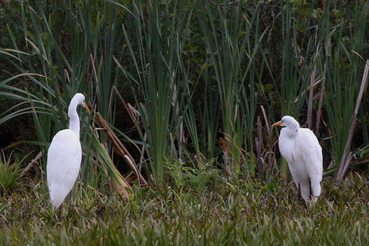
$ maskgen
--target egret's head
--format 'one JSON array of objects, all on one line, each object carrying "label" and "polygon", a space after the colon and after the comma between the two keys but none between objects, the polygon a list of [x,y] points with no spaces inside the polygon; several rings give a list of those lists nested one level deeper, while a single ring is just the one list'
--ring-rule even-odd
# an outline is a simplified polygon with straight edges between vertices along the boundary
[{"label": "egret's head", "polygon": [[89,113],[89,109],[85,102],[85,96],[81,93],[76,93],[74,97],[73,97],[71,101],[70,106],[73,105],[80,105],[84,107]]},{"label": "egret's head", "polygon": [[82,105],[82,107],[85,100],[85,96],[84,95],[80,93],[76,93],[74,97],[73,96],[72,101],[75,101],[78,105]]},{"label": "egret's head", "polygon": [[287,116],[282,117],[282,120],[277,122],[272,125],[273,127],[276,126],[284,126],[294,131],[297,131],[300,126],[298,122],[292,117],[287,115]]}]

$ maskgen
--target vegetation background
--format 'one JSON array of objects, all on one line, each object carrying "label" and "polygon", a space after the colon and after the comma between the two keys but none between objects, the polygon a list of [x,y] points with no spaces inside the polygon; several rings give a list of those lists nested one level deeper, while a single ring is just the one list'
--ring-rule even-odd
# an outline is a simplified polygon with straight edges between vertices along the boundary
[{"label": "vegetation background", "polygon": [[[48,1],[0,1],[0,140],[2,152],[0,167],[0,244],[106,244],[191,244],[199,245],[222,244],[303,244],[310,243],[333,244],[367,244],[369,240],[367,217],[369,137],[368,132],[369,104],[366,86],[369,66],[369,3],[365,1],[302,0],[228,1],[123,1]],[[68,126],[67,106],[76,92],[84,93],[93,113],[88,115],[81,110],[81,141],[84,154],[79,180],[58,216],[54,213],[48,200],[45,171],[47,147],[56,132]],[[287,114],[295,117],[302,126],[313,130],[323,148],[324,166],[323,193],[314,206],[298,203],[296,189],[290,179],[287,164],[279,155],[277,140],[279,129],[272,129],[271,124]]]}]

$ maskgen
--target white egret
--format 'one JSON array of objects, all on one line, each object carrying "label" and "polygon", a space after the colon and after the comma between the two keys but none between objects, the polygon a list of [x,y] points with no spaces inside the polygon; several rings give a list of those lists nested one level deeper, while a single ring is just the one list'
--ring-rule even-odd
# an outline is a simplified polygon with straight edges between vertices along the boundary
[{"label": "white egret", "polygon": [[83,94],[77,93],[71,100],[68,110],[68,115],[70,119],[69,124],[69,129],[62,130],[57,133],[52,140],[52,141],[48,150],[47,161],[47,181],[52,205],[56,209],[60,206],[73,187],[79,172],[81,163],[82,155],[80,140],[80,126],[79,117],[77,113],[77,106],[82,105],[89,111],[88,106],[84,103],[85,98]]},{"label": "white egret", "polygon": [[312,199],[315,203],[321,192],[321,188],[320,183],[322,179],[323,167],[322,149],[314,133],[309,128],[301,128],[298,122],[292,116],[284,116],[281,121],[275,123],[271,126],[286,126],[281,129],[279,140],[279,148],[280,152],[287,162],[295,182],[301,193],[301,195],[305,201],[309,201]]}]

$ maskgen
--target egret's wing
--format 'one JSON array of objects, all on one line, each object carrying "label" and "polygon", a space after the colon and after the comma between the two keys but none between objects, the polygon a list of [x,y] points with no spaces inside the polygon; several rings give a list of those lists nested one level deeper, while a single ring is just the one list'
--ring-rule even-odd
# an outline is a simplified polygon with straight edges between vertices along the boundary
[{"label": "egret's wing", "polygon": [[319,183],[322,179],[323,168],[323,164],[322,149],[316,137],[311,130],[305,128],[301,128],[300,133],[298,139],[296,143],[299,147],[299,148],[303,149],[302,154],[302,159],[305,164],[306,170],[310,178],[312,183]]},{"label": "egret's wing", "polygon": [[290,138],[289,133],[289,129],[287,128],[282,128],[279,139],[279,148],[280,152],[284,158],[287,162],[294,181],[295,181],[297,188],[299,185],[299,176],[298,178],[299,170],[299,163],[296,162],[296,158],[298,158],[296,150],[296,143],[295,138]]},{"label": "egret's wing", "polygon": [[82,155],[80,142],[77,136],[73,131],[67,129],[58,132],[54,137],[52,141],[48,151],[47,162],[47,179],[49,187],[50,187],[52,183],[57,184],[61,184],[71,173],[77,176],[79,171],[81,160]]}]

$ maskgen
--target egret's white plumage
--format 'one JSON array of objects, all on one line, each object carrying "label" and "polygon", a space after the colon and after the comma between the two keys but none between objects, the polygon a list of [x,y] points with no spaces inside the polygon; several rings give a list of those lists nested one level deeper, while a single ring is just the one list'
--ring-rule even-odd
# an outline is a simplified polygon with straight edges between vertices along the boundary
[{"label": "egret's white plumage", "polygon": [[274,123],[273,126],[286,126],[280,131],[279,142],[279,149],[281,154],[287,161],[294,180],[298,188],[300,188],[301,194],[304,200],[308,201],[312,199],[316,201],[321,192],[321,188],[320,183],[322,179],[323,167],[322,149],[314,133],[309,128],[301,128],[298,122],[292,116],[284,116],[281,121]]},{"label": "egret's white plumage", "polygon": [[84,102],[85,98],[83,94],[77,93],[71,100],[68,110],[68,115],[70,119],[69,124],[69,129],[62,130],[57,133],[52,140],[52,141],[48,150],[47,161],[47,180],[51,202],[54,208],[58,208],[64,200],[73,187],[79,172],[82,156],[81,144],[79,138],[80,126],[79,117],[77,113],[77,106],[82,105],[88,110],[87,106]]}]

